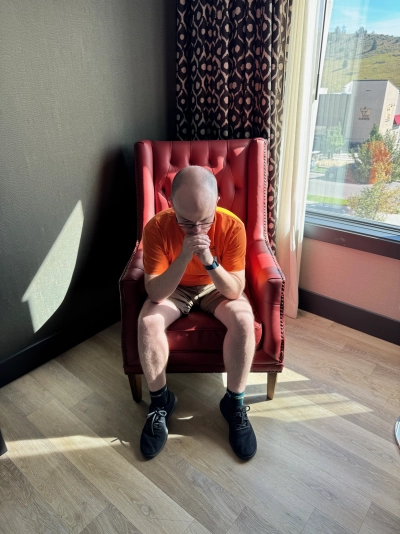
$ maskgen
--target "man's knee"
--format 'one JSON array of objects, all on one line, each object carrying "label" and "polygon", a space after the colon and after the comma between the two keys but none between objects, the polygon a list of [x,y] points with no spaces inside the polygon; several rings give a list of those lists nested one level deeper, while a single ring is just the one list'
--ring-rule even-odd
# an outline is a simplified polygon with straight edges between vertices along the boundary
[{"label": "man's knee", "polygon": [[156,335],[161,332],[165,329],[164,325],[164,321],[161,315],[155,314],[149,315],[143,315],[139,317],[139,333],[141,333],[155,336]]},{"label": "man's knee", "polygon": [[254,332],[254,317],[250,306],[246,311],[242,310],[235,315],[235,327],[239,329],[248,335]]},{"label": "man's knee", "polygon": [[245,334],[249,334],[254,331],[254,317],[251,306],[247,301],[243,300],[237,300],[235,301],[231,301],[224,311],[224,315],[226,319],[225,323],[228,329],[234,329],[235,331],[239,331]]},{"label": "man's knee", "polygon": [[157,311],[156,304],[146,301],[140,313],[138,323],[139,329],[139,333],[154,335],[165,330],[165,320],[162,314]]},{"label": "man's knee", "polygon": [[168,326],[174,321],[179,318],[180,314],[181,314],[174,304],[168,301],[164,301],[158,304],[154,303],[149,300],[146,300],[143,306],[138,319],[139,334],[142,333],[152,334],[156,335],[165,331]]}]

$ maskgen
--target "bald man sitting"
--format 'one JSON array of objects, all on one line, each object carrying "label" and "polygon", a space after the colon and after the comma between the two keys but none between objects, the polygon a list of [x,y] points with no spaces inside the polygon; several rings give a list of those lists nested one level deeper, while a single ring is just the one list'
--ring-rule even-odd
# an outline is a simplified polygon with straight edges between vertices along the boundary
[{"label": "bald man sitting", "polygon": [[178,400],[166,385],[166,368],[169,352],[166,328],[181,316],[196,308],[212,314],[227,327],[223,348],[223,356],[227,377],[227,391],[220,403],[220,411],[229,424],[229,441],[234,452],[242,459],[250,459],[255,455],[257,446],[256,437],[247,416],[248,407],[243,404],[245,387],[255,350],[254,319],[250,304],[243,292],[245,285],[245,266],[246,238],[244,225],[238,217],[229,211],[216,206],[219,200],[216,180],[213,174],[202,167],[190,166],[179,171],[173,180],[171,199],[172,208],[159,212],[146,225],[143,232],[143,257],[146,289],[148,296],[139,315],[139,352],[141,364],[150,392],[151,402],[145,425],[142,432],[140,445],[142,454],[147,458],[154,458],[166,444],[168,434],[167,424]]}]

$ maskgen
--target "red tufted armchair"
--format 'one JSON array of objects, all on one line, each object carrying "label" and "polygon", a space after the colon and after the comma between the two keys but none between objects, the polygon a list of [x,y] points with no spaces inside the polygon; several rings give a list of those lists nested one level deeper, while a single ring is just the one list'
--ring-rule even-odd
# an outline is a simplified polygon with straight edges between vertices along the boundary
[{"label": "red tufted armchair", "polygon": [[[267,209],[267,193],[269,202],[273,193],[268,178],[268,143],[263,139],[236,140],[155,142],[142,141],[135,144],[135,166],[137,197],[137,239],[134,251],[120,279],[123,367],[128,376],[134,400],[138,402],[142,399],[141,380],[142,371],[138,353],[137,329],[139,313],[146,298],[143,267],[142,232],[144,226],[154,214],[169,207],[167,200],[171,194],[171,185],[175,175],[181,169],[190,165],[199,165],[211,170],[216,176],[220,198],[219,205],[235,213],[245,223],[247,238],[246,277],[246,293],[252,303],[255,319],[256,352],[250,372],[268,372],[267,399],[273,398],[277,374],[283,370],[284,342],[284,276],[271,250],[267,237],[268,214]],[[167,372],[175,373],[224,372],[222,349],[226,329],[222,323],[212,316],[200,311],[196,311],[180,318],[169,326],[167,333],[170,351]]]}]

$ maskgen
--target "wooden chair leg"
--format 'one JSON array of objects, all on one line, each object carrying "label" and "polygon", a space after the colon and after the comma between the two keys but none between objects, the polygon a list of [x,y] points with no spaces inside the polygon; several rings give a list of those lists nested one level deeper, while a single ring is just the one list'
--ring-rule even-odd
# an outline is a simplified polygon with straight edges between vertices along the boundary
[{"label": "wooden chair leg", "polygon": [[141,375],[137,375],[132,373],[128,375],[129,381],[133,398],[136,402],[140,402],[142,399],[142,388]]},{"label": "wooden chair leg", "polygon": [[266,400],[272,400],[274,396],[275,388],[277,380],[277,377],[278,373],[276,372],[270,372],[268,373],[267,374],[267,395]]}]

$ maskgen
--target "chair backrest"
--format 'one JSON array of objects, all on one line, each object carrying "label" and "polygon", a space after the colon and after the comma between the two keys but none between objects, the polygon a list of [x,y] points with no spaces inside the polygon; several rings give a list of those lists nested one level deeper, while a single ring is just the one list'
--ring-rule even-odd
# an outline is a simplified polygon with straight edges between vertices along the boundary
[{"label": "chair backrest", "polygon": [[191,165],[198,165],[206,168],[214,174],[217,180],[220,199],[218,205],[235,213],[246,225],[248,240],[264,239],[267,235],[268,214],[267,205],[271,200],[271,188],[268,183],[268,163],[267,142],[262,139],[237,139],[239,140],[185,141],[142,141],[135,144],[135,162],[138,193],[138,240],[140,241],[143,227],[154,214],[169,207],[168,200],[171,194],[172,181],[179,170]]}]

